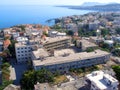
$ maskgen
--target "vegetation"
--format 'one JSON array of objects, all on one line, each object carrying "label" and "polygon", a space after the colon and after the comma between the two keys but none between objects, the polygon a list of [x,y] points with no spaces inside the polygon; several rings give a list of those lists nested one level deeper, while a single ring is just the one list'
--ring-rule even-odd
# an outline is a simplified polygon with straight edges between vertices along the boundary
[{"label": "vegetation", "polygon": [[120,34],[120,28],[117,28],[116,31],[117,34]]},{"label": "vegetation", "polygon": [[10,53],[12,56],[13,57],[15,58],[15,43],[17,43],[17,41],[11,39],[11,43],[8,48]]},{"label": "vegetation", "polygon": [[101,30],[101,34],[104,38],[105,36],[110,34],[108,29],[103,29]]},{"label": "vegetation", "polygon": [[22,31],[25,31],[25,26],[23,25],[19,25],[21,26],[17,26],[15,27],[21,28]]},{"label": "vegetation", "polygon": [[58,76],[54,77],[54,84],[60,84],[61,83],[69,81],[68,80],[66,76],[64,75],[60,75],[62,76]]},{"label": "vegetation", "polygon": [[120,49],[115,49],[112,53],[116,56],[120,57]]},{"label": "vegetation", "polygon": [[9,50],[4,50],[1,54],[0,52],[0,58],[1,56],[3,58],[3,62],[7,62],[9,59],[10,55],[11,55]]},{"label": "vegetation", "polygon": [[3,79],[2,84],[1,86],[0,84],[0,90],[4,90],[4,88],[8,86],[8,85],[13,83],[13,81],[11,80],[7,80]]},{"label": "vegetation", "polygon": [[9,80],[10,74],[10,69],[9,71],[10,64],[8,63],[3,63],[1,67],[2,69],[2,75],[5,80]]},{"label": "vegetation", "polygon": [[73,36],[74,34],[75,33],[71,30],[69,30],[65,33],[67,33],[67,35]]},{"label": "vegetation", "polygon": [[48,36],[47,32],[45,31],[44,30],[43,35]]},{"label": "vegetation", "polygon": [[89,73],[96,70],[99,70],[99,66],[97,65],[95,65],[90,67],[86,68],[88,67],[84,68],[80,68],[74,69],[76,68],[71,68],[69,71],[73,74],[80,76],[82,75],[82,76],[86,74],[87,73]]},{"label": "vegetation", "polygon": [[112,48],[108,46],[110,45],[106,44],[108,43],[100,42],[99,45],[101,48],[101,50],[105,51],[110,52]]},{"label": "vegetation", "polygon": [[114,65],[116,66],[112,66],[112,68],[116,74],[117,79],[120,81],[120,66],[118,65]]},{"label": "vegetation", "polygon": [[94,48],[90,47],[92,48],[88,48],[87,47],[86,52],[92,52],[96,49]]},{"label": "vegetation", "polygon": [[85,37],[83,36],[87,37],[92,36],[96,36],[96,30],[91,30],[83,29],[79,29],[78,31],[78,35],[81,36],[82,36]]},{"label": "vegetation", "polygon": [[61,25],[57,25],[57,24],[53,26],[52,29],[62,29]]},{"label": "vegetation", "polygon": [[42,83],[49,82],[53,82],[54,80],[54,75],[52,73],[45,69],[42,69],[38,71],[30,70],[32,71],[27,71],[24,73],[22,78],[20,82],[21,83],[21,87],[26,90],[33,90],[34,86],[34,84],[38,83],[36,82]]},{"label": "vegetation", "polygon": [[0,86],[0,90],[2,90],[7,86],[10,84],[14,83],[13,82],[12,80],[9,80],[10,76],[10,69],[9,71],[10,64],[8,63],[3,63],[1,67],[2,71],[2,85]]}]

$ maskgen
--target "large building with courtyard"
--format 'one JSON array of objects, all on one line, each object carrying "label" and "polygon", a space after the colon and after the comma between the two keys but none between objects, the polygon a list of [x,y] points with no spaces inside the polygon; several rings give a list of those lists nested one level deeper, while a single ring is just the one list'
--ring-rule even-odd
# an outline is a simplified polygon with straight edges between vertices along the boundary
[{"label": "large building with courtyard", "polygon": [[58,71],[60,71],[60,73],[66,73],[70,70],[69,69],[73,68],[77,68],[88,67],[94,65],[103,64],[107,62],[110,58],[110,53],[104,51],[98,50],[93,51],[95,52],[85,52],[70,54],[66,54],[66,53],[62,56],[46,57],[42,59],[32,60],[34,69],[37,70],[41,70],[39,69],[45,68],[53,72]]}]

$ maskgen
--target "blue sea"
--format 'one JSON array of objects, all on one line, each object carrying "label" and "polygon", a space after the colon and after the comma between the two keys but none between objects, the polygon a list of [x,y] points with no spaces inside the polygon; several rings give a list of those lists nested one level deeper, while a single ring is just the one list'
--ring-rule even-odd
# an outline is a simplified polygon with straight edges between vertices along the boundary
[{"label": "blue sea", "polygon": [[48,6],[34,5],[9,5],[10,6],[1,5],[0,8],[0,28],[5,28],[13,26],[19,24],[37,24],[48,25],[52,25],[55,23],[47,23],[46,21],[50,19],[57,18],[65,16],[76,15],[80,15],[85,14],[93,11],[80,10],[76,10],[70,9],[63,7]]}]

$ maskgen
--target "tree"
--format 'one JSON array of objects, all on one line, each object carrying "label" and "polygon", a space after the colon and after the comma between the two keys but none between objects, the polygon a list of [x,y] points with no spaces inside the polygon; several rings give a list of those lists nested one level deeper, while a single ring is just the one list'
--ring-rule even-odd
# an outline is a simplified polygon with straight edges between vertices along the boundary
[{"label": "tree", "polygon": [[71,30],[70,30],[66,33],[69,35],[73,36],[74,34],[75,33]]},{"label": "tree", "polygon": [[115,49],[112,53],[117,56],[120,56],[120,49]]},{"label": "tree", "polygon": [[34,89],[35,79],[34,80],[35,76],[34,78],[35,72],[36,71],[26,71],[23,75],[21,81],[20,79],[21,86],[23,89],[28,90],[33,90]]},{"label": "tree", "polygon": [[94,48],[90,47],[91,48],[87,48],[86,51],[89,52],[93,52],[94,50]]},{"label": "tree", "polygon": [[120,28],[117,28],[116,31],[117,34],[120,34]]},{"label": "tree", "polygon": [[36,82],[42,83],[49,82],[53,82],[54,81],[54,77],[52,73],[49,71],[45,69],[40,69],[42,70],[35,71],[33,70],[27,71],[24,73],[20,82],[21,83],[21,87],[26,90],[33,90],[34,88],[34,84],[38,83]]},{"label": "tree", "polygon": [[13,58],[14,56],[15,58],[15,43],[17,43],[17,41],[13,40],[11,40],[11,46],[10,44],[8,48]]},{"label": "tree", "polygon": [[53,82],[54,81],[54,77],[52,73],[45,69],[41,69],[41,70],[35,72],[35,79],[36,81],[41,83],[48,82]]},{"label": "tree", "polygon": [[116,74],[117,79],[120,81],[120,66],[118,65],[114,65],[116,66],[112,66],[112,68]]},{"label": "tree", "polygon": [[78,31],[79,36],[88,36],[86,37],[92,36],[96,36],[96,31],[94,30],[80,29]]},{"label": "tree", "polygon": [[102,29],[101,31],[101,35],[105,36],[104,37],[109,34],[109,30],[107,29]]}]

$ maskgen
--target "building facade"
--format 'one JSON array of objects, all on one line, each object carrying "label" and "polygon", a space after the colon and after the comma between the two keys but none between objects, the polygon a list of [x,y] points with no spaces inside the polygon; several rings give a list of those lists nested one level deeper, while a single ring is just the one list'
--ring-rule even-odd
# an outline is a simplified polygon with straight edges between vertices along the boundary
[{"label": "building facade", "polygon": [[85,80],[86,86],[87,84],[90,88],[90,90],[118,90],[118,86],[119,84],[118,80],[108,74],[106,74],[102,71],[95,71],[90,74],[86,75]]},{"label": "building facade", "polygon": [[73,54],[67,56],[61,57],[49,57],[42,60],[33,60],[33,66],[35,70],[38,70],[42,68],[45,68],[53,72],[58,71],[60,71],[60,73],[66,73],[70,70],[69,69],[73,68],[77,68],[88,67],[94,65],[103,64],[107,62],[110,58],[110,54],[106,52],[99,50],[94,51],[96,52],[91,52],[89,53],[85,52]]},{"label": "building facade", "polygon": [[21,62],[25,62],[29,60],[31,60],[31,48],[32,50],[31,45],[27,45],[20,43],[16,43],[15,46],[16,58],[18,63]]},{"label": "building facade", "polygon": [[49,51],[49,50],[62,48],[66,48],[70,46],[71,42],[71,38],[66,36],[62,36],[64,37],[61,36],[60,37],[48,38],[44,41],[43,46],[45,49]]}]

